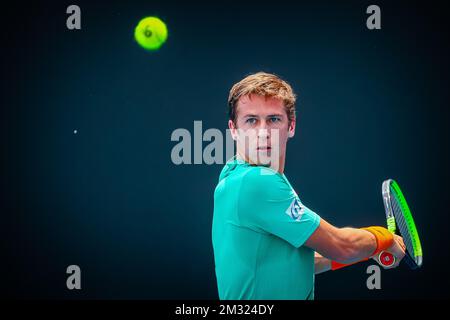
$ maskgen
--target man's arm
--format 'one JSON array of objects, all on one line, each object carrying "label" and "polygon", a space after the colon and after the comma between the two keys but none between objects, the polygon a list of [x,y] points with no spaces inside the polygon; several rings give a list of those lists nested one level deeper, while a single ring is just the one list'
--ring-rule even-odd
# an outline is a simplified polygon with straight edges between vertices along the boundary
[{"label": "man's arm", "polygon": [[[379,240],[373,233],[363,229],[349,228],[338,228],[331,225],[322,218],[320,224],[314,232],[305,243],[306,246],[314,250],[324,257],[337,262],[345,264],[351,264],[371,257],[378,248]],[[397,261],[396,266],[404,256],[404,249],[396,241],[392,241],[392,245],[386,250],[395,256]]]},{"label": "man's arm", "polygon": [[319,254],[320,253],[315,252],[315,274],[318,274],[331,270],[331,260],[326,258]]}]

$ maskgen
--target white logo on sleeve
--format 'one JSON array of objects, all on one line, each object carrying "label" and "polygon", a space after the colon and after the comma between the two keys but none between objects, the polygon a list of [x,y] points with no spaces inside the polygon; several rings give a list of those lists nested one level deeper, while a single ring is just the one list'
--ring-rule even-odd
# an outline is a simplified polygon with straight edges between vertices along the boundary
[{"label": "white logo on sleeve", "polygon": [[286,211],[286,214],[296,221],[300,221],[303,214],[304,214],[305,210],[305,209],[301,204],[298,198],[294,198],[292,202]]}]

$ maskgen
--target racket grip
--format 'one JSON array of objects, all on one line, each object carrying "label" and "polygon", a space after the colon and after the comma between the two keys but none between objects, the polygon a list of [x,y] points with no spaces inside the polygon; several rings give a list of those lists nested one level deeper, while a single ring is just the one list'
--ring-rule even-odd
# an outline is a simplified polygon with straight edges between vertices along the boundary
[{"label": "racket grip", "polygon": [[378,257],[381,264],[385,267],[389,267],[395,264],[396,259],[395,258],[392,254],[384,251],[381,251]]}]

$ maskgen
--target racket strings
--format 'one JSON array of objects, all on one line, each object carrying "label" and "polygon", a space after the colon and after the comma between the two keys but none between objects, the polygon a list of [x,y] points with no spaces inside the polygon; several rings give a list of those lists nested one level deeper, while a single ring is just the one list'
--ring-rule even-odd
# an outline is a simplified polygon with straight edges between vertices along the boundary
[{"label": "racket strings", "polygon": [[398,229],[399,229],[401,234],[403,238],[403,240],[409,253],[414,257],[415,255],[414,244],[414,240],[410,231],[409,232],[410,229],[407,222],[404,217],[402,208],[396,196],[395,195],[391,202],[393,211]]}]

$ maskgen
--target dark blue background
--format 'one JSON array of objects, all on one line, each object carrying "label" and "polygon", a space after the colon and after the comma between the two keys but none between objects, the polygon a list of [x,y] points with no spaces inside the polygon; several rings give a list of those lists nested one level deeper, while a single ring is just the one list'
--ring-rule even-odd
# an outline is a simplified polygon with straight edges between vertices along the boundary
[{"label": "dark blue background", "polygon": [[[448,233],[449,93],[449,44],[445,30],[447,14],[438,2],[376,1],[382,11],[382,30],[370,31],[366,28],[366,9],[373,1],[224,2],[122,1],[63,1],[59,3],[20,3],[2,8],[2,95],[1,118],[2,167],[1,178],[2,297],[24,298],[215,299],[217,294],[211,238],[213,191],[222,165],[174,165],[170,160],[172,130],[180,127],[193,131],[193,120],[202,120],[204,130],[211,128],[227,129],[226,101],[230,87],[244,76],[261,70],[278,74],[291,83],[298,96],[298,135],[289,143],[286,174],[305,204],[335,225],[357,227],[385,223],[380,187],[383,179],[394,178],[401,184],[421,232],[424,255],[424,268],[413,272],[404,267],[382,273],[382,291],[369,291],[366,287],[366,263],[316,277],[316,299],[441,298],[450,296],[450,281],[446,271],[450,258]],[[168,24],[169,39],[159,52],[148,53],[134,42],[133,31],[141,17],[157,15]],[[82,31],[69,31],[66,27],[66,6],[75,3],[82,8]],[[82,291],[68,291],[65,286],[67,265],[78,264],[82,270]]]}]

